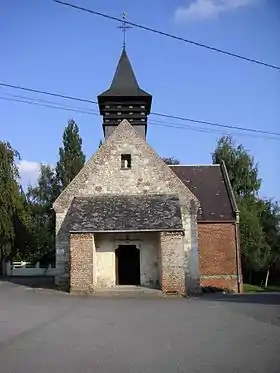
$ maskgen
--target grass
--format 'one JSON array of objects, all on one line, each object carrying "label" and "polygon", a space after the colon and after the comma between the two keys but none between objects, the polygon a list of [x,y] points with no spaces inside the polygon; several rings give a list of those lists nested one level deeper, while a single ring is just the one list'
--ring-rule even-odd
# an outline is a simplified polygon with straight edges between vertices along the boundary
[{"label": "grass", "polygon": [[244,292],[247,293],[252,293],[269,292],[280,292],[280,286],[273,285],[269,286],[266,288],[262,286],[255,285],[249,284],[244,284]]}]

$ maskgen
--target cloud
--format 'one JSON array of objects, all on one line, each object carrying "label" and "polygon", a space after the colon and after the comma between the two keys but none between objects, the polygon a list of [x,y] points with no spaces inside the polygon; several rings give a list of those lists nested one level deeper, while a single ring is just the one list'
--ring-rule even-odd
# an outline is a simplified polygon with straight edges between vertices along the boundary
[{"label": "cloud", "polygon": [[27,185],[29,184],[34,185],[36,182],[39,176],[40,172],[40,162],[21,160],[18,164],[18,168],[21,180],[22,185]]},{"label": "cloud", "polygon": [[261,0],[196,0],[191,3],[187,5],[178,7],[175,12],[175,19],[178,21],[204,20],[211,18],[215,18],[221,13],[231,11],[247,6],[254,5]]}]

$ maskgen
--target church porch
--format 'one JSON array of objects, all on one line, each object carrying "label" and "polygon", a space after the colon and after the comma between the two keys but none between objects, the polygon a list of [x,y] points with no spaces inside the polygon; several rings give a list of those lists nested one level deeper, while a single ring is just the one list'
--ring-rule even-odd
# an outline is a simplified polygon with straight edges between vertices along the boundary
[{"label": "church porch", "polygon": [[117,233],[71,233],[70,238],[70,292],[105,292],[114,290],[117,292],[123,291],[134,292],[137,287],[139,293],[148,293],[143,289],[151,289],[160,290],[164,293],[173,293],[184,295],[185,293],[184,279],[185,277],[182,258],[180,255],[183,250],[183,232],[155,232]]}]

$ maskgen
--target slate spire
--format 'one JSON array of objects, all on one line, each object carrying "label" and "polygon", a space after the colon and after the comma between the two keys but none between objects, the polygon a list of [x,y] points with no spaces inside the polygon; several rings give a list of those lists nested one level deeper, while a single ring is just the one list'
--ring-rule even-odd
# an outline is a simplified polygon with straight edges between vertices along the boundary
[{"label": "slate spire", "polygon": [[140,88],[135,75],[129,59],[124,47],[116,69],[110,88],[99,96],[106,96],[134,96],[138,97],[141,96],[145,96],[149,97],[150,95],[146,92]]}]

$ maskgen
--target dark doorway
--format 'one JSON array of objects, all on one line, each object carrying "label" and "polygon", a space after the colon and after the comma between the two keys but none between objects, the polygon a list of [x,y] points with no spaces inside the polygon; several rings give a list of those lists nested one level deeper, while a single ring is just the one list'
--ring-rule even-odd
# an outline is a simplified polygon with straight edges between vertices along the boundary
[{"label": "dark doorway", "polygon": [[117,285],[140,285],[140,252],[135,245],[120,245],[116,251],[116,281]]}]

